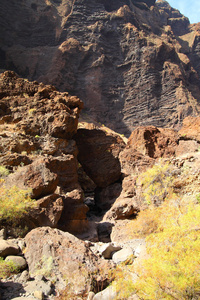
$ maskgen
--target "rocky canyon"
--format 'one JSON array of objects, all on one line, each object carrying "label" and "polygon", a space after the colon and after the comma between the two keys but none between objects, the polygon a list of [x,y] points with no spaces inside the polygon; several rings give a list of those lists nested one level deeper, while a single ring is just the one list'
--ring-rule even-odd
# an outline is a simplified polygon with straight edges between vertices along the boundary
[{"label": "rocky canyon", "polygon": [[[10,0],[0,2],[0,300],[82,300],[198,299],[200,282],[198,253],[200,244],[199,232],[200,174],[200,23],[190,24],[189,20],[164,0]],[[150,270],[144,262],[150,258]],[[21,210],[21,198],[25,203]]]},{"label": "rocky canyon", "polygon": [[18,1],[12,0],[8,2],[1,1],[0,6],[0,68],[13,70],[22,77],[53,85],[60,91],[67,91],[72,95],[78,96],[84,103],[83,115],[85,119],[94,120],[128,136],[137,125],[149,125],[180,128],[183,118],[189,115],[197,116],[199,109],[199,87],[200,65],[199,38],[199,24],[190,25],[189,20],[163,0],[154,1],[120,0],[111,1],[101,0],[44,0],[40,1],[36,0]]}]

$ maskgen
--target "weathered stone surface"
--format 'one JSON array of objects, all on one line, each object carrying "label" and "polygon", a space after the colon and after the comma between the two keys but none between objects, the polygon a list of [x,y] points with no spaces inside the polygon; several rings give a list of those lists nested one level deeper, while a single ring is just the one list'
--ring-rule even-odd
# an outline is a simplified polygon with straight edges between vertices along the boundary
[{"label": "weathered stone surface", "polygon": [[133,257],[134,254],[132,249],[127,247],[128,248],[124,248],[118,251],[113,254],[112,259],[116,264],[118,264],[122,262],[124,262],[128,259],[132,257]]},{"label": "weathered stone surface", "polygon": [[141,207],[140,201],[139,201],[137,197],[130,198],[126,197],[120,196],[115,202],[109,211],[107,212],[106,213],[103,218],[104,221],[108,221],[113,219],[117,220],[118,219],[124,219],[132,216],[135,215],[140,211]]},{"label": "weathered stone surface", "polygon": [[196,140],[199,144],[200,142],[200,117],[188,117],[184,119],[182,128],[179,131],[180,136],[184,139],[187,140]]},{"label": "weathered stone surface", "polygon": [[121,166],[121,171],[123,175],[123,176],[127,176],[132,175],[134,176],[143,172],[154,164],[155,160],[146,155],[144,155],[133,148],[133,147],[128,146],[120,153],[119,157]]},{"label": "weathered stone surface", "polygon": [[128,145],[132,147],[132,149],[134,149],[143,154],[153,158],[166,157],[170,157],[174,155],[175,155],[175,150],[178,143],[178,135],[174,130],[168,129],[157,128],[153,126],[148,126],[150,127],[139,127],[133,131],[131,135],[128,140]]},{"label": "weathered stone surface", "polygon": [[83,192],[78,182],[78,177],[77,170],[78,166],[77,157],[78,150],[75,141],[70,139],[76,132],[77,128],[79,112],[83,104],[78,98],[70,96],[66,93],[58,93],[53,86],[47,86],[19,78],[14,72],[9,71],[1,74],[0,79],[0,151],[1,151],[0,164],[8,168],[11,174],[5,180],[5,185],[8,187],[15,185],[23,189],[28,189],[32,190],[32,198],[37,199],[37,206],[32,210],[30,215],[25,220],[26,225],[30,228],[34,228],[37,226],[47,226],[56,227],[60,219],[59,226],[66,230],[73,232],[85,228],[87,224],[86,217],[87,207],[83,202]]},{"label": "weathered stone surface", "polygon": [[79,150],[78,159],[82,166],[89,177],[94,181],[97,186],[101,187],[105,187],[113,183],[118,180],[121,174],[121,170],[119,161],[118,156],[120,152],[125,146],[125,144],[122,139],[119,135],[107,133],[97,128],[98,129],[78,129],[77,133],[74,138],[75,138]]},{"label": "weathered stone surface", "polygon": [[55,190],[58,184],[58,179],[56,174],[51,172],[46,166],[46,163],[44,159],[40,159],[35,161],[31,164],[30,165],[19,168],[14,174],[10,174],[7,178],[5,182],[5,186],[10,186],[14,185],[22,189],[26,189],[31,191],[31,195],[33,199],[38,199],[42,197],[53,193]]},{"label": "weathered stone surface", "polygon": [[65,285],[66,279],[73,287],[73,292],[77,293],[86,289],[86,281],[89,285],[89,279],[91,278],[91,274],[98,274],[98,270],[102,269],[105,275],[113,263],[99,258],[93,254],[86,243],[78,239],[69,233],[47,227],[43,227],[41,228],[37,228],[28,233],[25,240],[27,246],[26,248],[25,255],[31,276],[38,273],[45,275],[45,277],[52,279],[56,277],[59,282],[55,283]]},{"label": "weathered stone surface", "polygon": [[12,243],[8,241],[2,240],[0,240],[0,255],[1,257],[5,257],[9,255],[14,255],[19,253],[19,247],[17,245]]},{"label": "weathered stone surface", "polygon": [[52,194],[45,197],[41,198],[37,201],[37,207],[31,211],[31,213],[29,217],[36,227],[43,226],[45,226],[56,227],[61,216],[64,206],[62,198],[57,194]]},{"label": "weathered stone surface", "polygon": [[55,88],[51,86],[47,86],[33,82],[29,82],[23,79],[18,78],[16,74],[10,71],[8,71],[0,75],[0,87],[1,109],[1,116],[0,123],[3,124],[12,122],[17,124],[17,128],[26,134],[33,136],[38,136],[38,138],[43,135],[48,135],[59,138],[71,138],[76,133],[78,121],[78,117],[80,110],[83,106],[82,102],[76,97],[69,96],[68,93],[58,93]]},{"label": "weathered stone surface", "polygon": [[93,300],[112,300],[116,299],[117,295],[116,289],[114,287],[110,286],[108,287],[102,291],[98,293],[94,296]]},{"label": "weathered stone surface", "polygon": [[93,250],[94,252],[98,252],[99,253],[106,259],[111,259],[114,252],[121,250],[121,246],[116,245],[112,243],[105,243],[103,244],[101,243],[97,244],[96,244]]},{"label": "weathered stone surface", "polygon": [[26,261],[23,257],[19,256],[10,255],[6,257],[5,261],[12,261],[15,265],[16,266],[22,271],[22,270],[26,269],[27,265]]},{"label": "weathered stone surface", "polygon": [[[197,114],[197,104],[194,99],[199,100],[200,50],[199,25],[190,25],[189,20],[178,11],[172,8],[164,1],[144,0],[117,0],[107,1],[103,0],[87,1],[78,0],[60,1],[26,1],[19,5],[16,1],[10,0],[9,5],[5,1],[0,4],[0,18],[1,22],[0,43],[0,69],[15,69],[21,76],[51,84],[55,84],[59,90],[71,92],[73,95],[77,95],[84,101],[86,118],[90,117],[122,133],[129,134],[137,125],[174,126],[179,126],[185,116]],[[56,126],[52,126],[52,132],[56,135],[64,135]],[[43,95],[48,96],[49,90],[41,88],[38,96]],[[40,131],[34,122],[31,128],[35,125],[34,131]],[[68,115],[64,113],[62,118],[67,119]],[[18,11],[17,16],[12,12]]]},{"label": "weathered stone surface", "polygon": [[50,295],[52,293],[52,289],[51,282],[49,281],[45,282],[44,280],[37,281],[39,280],[33,280],[35,281],[30,281],[26,283],[25,288],[24,286],[25,291],[31,294],[34,294],[35,297],[35,291],[39,292],[38,295],[41,292],[46,296]]},{"label": "weathered stone surface", "polygon": [[200,144],[195,140],[179,140],[179,143],[177,147],[176,148],[176,156],[180,156],[186,154],[195,152],[199,150]]}]

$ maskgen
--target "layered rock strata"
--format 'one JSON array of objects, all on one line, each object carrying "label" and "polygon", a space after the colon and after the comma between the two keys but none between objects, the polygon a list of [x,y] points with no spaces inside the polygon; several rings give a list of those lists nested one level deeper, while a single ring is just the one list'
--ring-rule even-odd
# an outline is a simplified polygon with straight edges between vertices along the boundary
[{"label": "layered rock strata", "polygon": [[21,3],[12,0],[8,3],[4,1],[0,5],[0,68],[14,70],[19,74],[32,80],[36,80],[55,85],[61,91],[67,91],[81,98],[85,105],[85,119],[91,118],[119,132],[129,135],[134,128],[139,125],[152,125],[160,127],[180,127],[183,118],[189,115],[197,115],[199,110],[198,104],[200,100],[199,82],[200,70],[199,24],[190,25],[188,19],[181,14],[178,10],[171,8],[167,2],[163,0],[156,1],[150,0],[141,1],[137,0],[117,0],[113,1],[99,0],[76,0],[42,1],[34,0]]}]

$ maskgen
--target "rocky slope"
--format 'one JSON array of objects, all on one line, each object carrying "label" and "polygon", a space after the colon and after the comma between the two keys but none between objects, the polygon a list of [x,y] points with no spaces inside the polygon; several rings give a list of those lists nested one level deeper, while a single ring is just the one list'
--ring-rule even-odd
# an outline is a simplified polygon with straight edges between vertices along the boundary
[{"label": "rocky slope", "polygon": [[[116,299],[116,290],[106,286],[115,278],[110,275],[121,261],[128,265],[138,261],[145,255],[145,241],[143,237],[131,237],[127,227],[131,219],[135,218],[137,214],[147,208],[148,204],[144,197],[140,175],[163,159],[164,163],[170,164],[171,168],[166,175],[173,183],[174,190],[184,203],[195,203],[199,200],[200,164],[199,148],[200,144],[200,117],[189,117],[184,119],[182,128],[178,131],[171,129],[152,126],[140,126],[133,131],[128,140],[105,126],[98,126],[92,123],[80,122],[78,127],[78,118],[83,105],[80,99],[65,92],[60,94],[53,86],[21,79],[13,71],[6,71],[0,75],[0,165],[7,168],[11,174],[0,172],[0,189],[10,188],[14,185],[23,190],[31,190],[31,197],[35,199],[36,204],[25,218],[13,226],[1,218],[0,227],[0,255],[7,261],[12,260],[18,264],[22,273],[3,280],[0,285],[3,300],[14,299],[19,296],[35,299],[67,299],[102,299]],[[166,192],[162,190],[159,196],[153,197],[153,206],[157,207],[162,204],[166,197]],[[13,238],[27,233],[23,230],[26,226],[29,233],[23,238]],[[159,176],[155,174],[152,182],[159,180]],[[129,299],[139,299],[134,293]],[[136,274],[132,273],[132,281],[136,280]],[[58,295],[67,287],[62,297]]]},{"label": "rocky slope", "polygon": [[7,1],[0,2],[0,69],[13,69],[23,77],[54,85],[61,91],[68,91],[73,95],[77,95],[85,104],[84,119],[92,118],[119,132],[129,135],[134,128],[139,125],[152,125],[162,127],[179,127],[184,117],[198,114],[200,97],[199,87],[200,65],[199,38],[199,24],[190,25],[188,19],[175,9],[171,8],[165,0],[156,1],[152,0],[141,1],[137,0],[41,0],[26,0],[21,3],[11,0],[8,5]]}]

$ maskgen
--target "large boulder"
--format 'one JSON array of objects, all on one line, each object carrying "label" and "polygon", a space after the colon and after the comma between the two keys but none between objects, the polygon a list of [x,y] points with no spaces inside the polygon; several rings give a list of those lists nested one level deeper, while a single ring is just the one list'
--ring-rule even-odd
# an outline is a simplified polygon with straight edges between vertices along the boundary
[{"label": "large boulder", "polygon": [[146,127],[142,126],[137,128],[132,132],[132,133],[128,140],[128,145],[132,147],[132,149],[136,150],[144,155],[146,155],[152,158],[166,157],[170,157],[174,155],[175,155],[175,150],[178,144],[178,134],[175,130],[171,129],[164,128],[158,128],[154,126],[150,126]]},{"label": "large boulder", "polygon": [[121,165],[121,171],[123,175],[123,177],[131,175],[137,175],[154,165],[155,159],[152,158],[139,152],[132,147],[131,145],[127,145],[127,147],[120,153],[119,157]]},{"label": "large boulder", "polygon": [[18,246],[15,244],[14,244],[11,242],[3,240],[0,240],[0,255],[1,257],[5,257],[9,255],[13,255],[18,254],[20,250]]},{"label": "large boulder", "polygon": [[189,140],[196,140],[199,144],[200,142],[200,117],[188,117],[183,120],[183,125],[181,129],[180,128],[179,133],[182,138],[182,139]]},{"label": "large boulder", "polygon": [[16,186],[22,189],[27,190],[25,189],[30,190],[32,199],[38,199],[44,196],[51,194],[55,191],[58,184],[58,179],[56,174],[52,172],[47,168],[46,163],[44,159],[38,159],[33,162],[33,163],[23,167],[18,168],[18,170],[14,173],[9,175],[6,179],[5,184],[7,187],[15,185]]},{"label": "large boulder", "polygon": [[71,286],[71,288],[75,294],[82,293],[88,289],[96,274],[101,271],[102,277],[106,277],[109,269],[112,265],[112,262],[100,258],[91,251],[88,244],[67,232],[63,232],[57,229],[53,229],[48,227],[43,227],[41,228],[37,228],[28,233],[25,239],[26,244],[25,257],[26,258],[31,276],[35,276],[36,274],[40,274],[46,276],[46,278],[54,280],[56,285],[64,288],[67,281],[69,289]]}]

